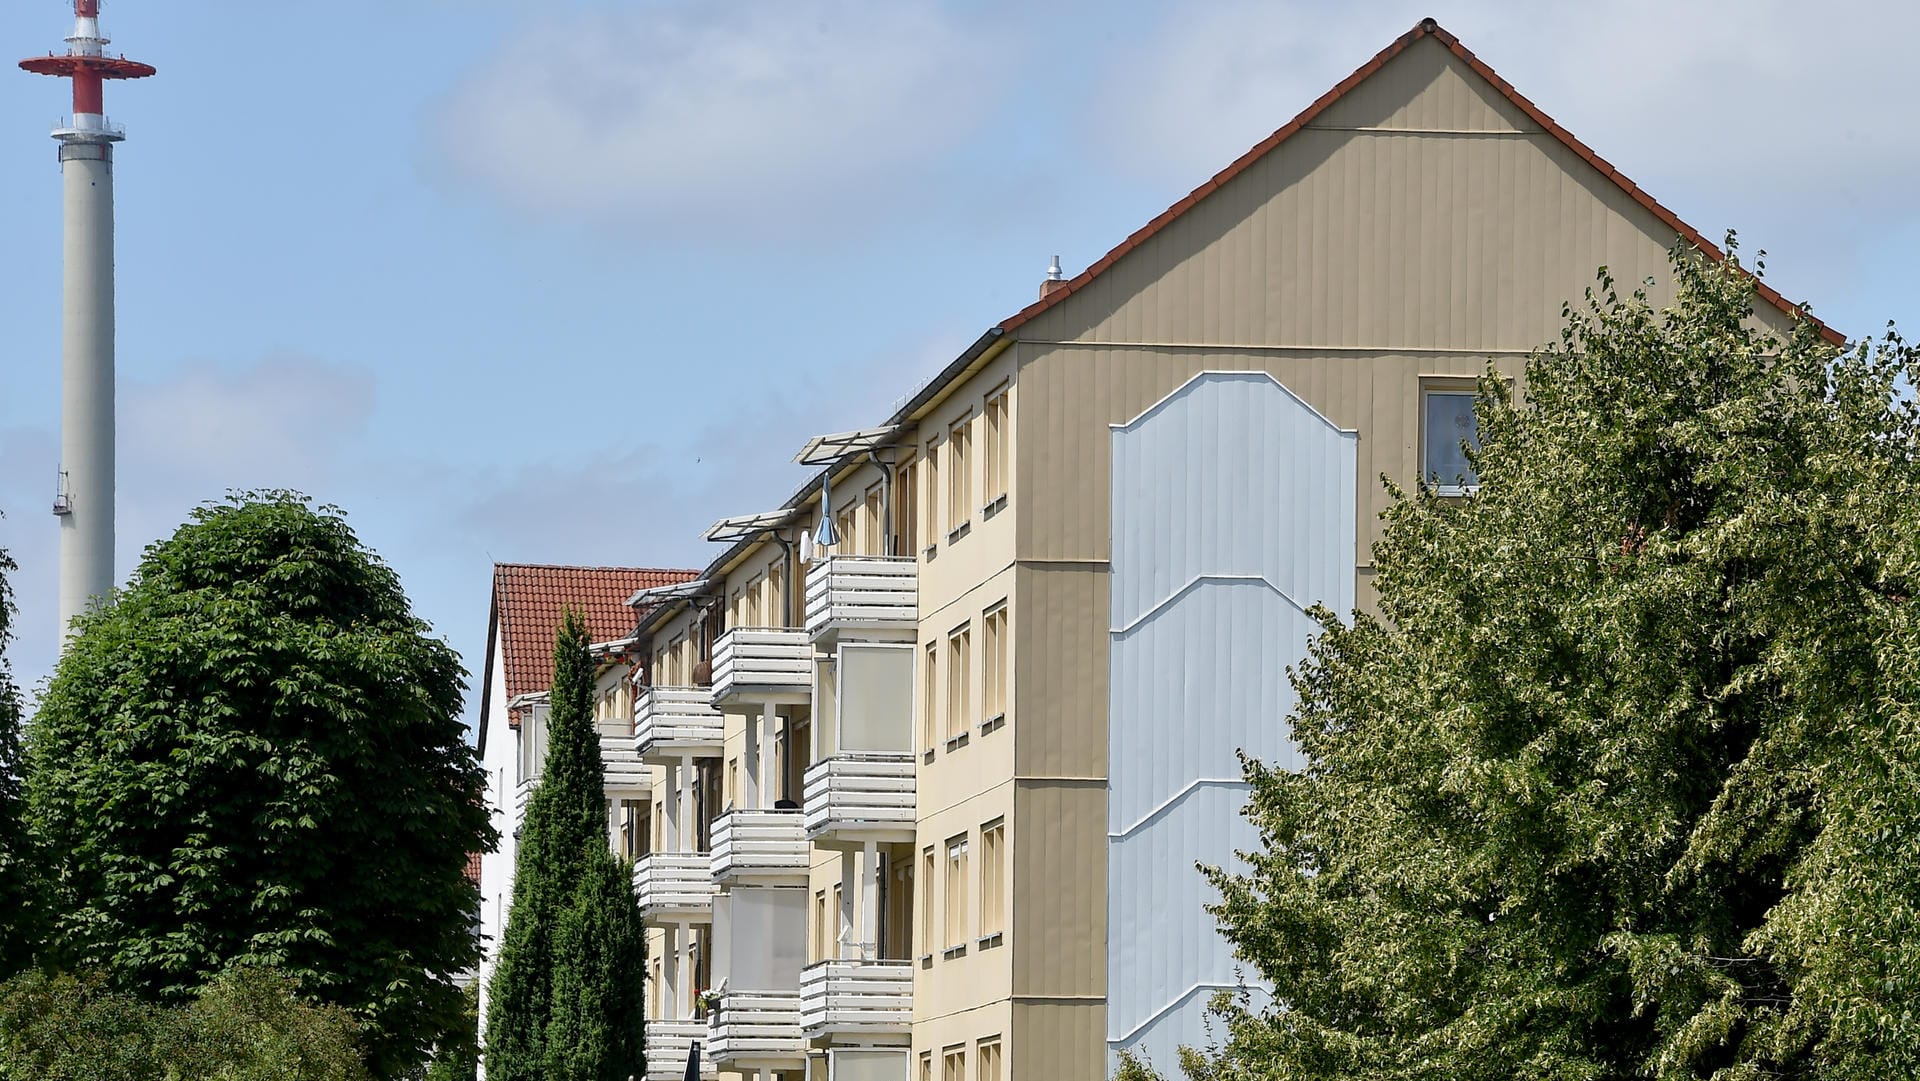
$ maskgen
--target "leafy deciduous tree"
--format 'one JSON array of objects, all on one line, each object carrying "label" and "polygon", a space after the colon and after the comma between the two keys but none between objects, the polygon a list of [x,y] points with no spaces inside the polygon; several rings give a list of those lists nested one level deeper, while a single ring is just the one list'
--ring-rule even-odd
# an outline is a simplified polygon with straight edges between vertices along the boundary
[{"label": "leafy deciduous tree", "polygon": [[1910,396],[1920,365],[1896,335],[1838,356],[1806,323],[1782,339],[1759,330],[1750,281],[1733,268],[1675,251],[1676,301],[1663,310],[1603,286],[1568,317],[1562,341],[1529,360],[1522,402],[1492,377],[1481,384],[1477,495],[1447,499],[1423,488],[1396,502],[1375,555],[1380,616],[1331,617],[1300,671],[1294,731],[1309,764],[1297,774],[1247,763],[1262,845],[1245,876],[1213,870],[1224,932],[1277,996],[1221,1000],[1225,1045],[1188,1071],[1202,1078],[1512,1079],[1920,1077],[1920,420]]},{"label": "leafy deciduous tree", "polygon": [[30,973],[0,986],[0,1081],[179,1081],[214,1077],[226,1081],[360,1081],[370,1077],[355,1045],[362,1028],[344,1008],[303,1003],[291,978],[259,969],[239,968],[220,976],[189,1004],[168,1007],[110,989],[100,973],[81,978]]},{"label": "leafy deciduous tree", "polygon": [[0,549],[0,979],[19,971],[30,961],[40,936],[37,918],[40,908],[31,876],[32,852],[25,825],[20,731],[21,699],[5,657],[5,649],[12,637],[13,604],[9,577],[17,568],[5,549]]},{"label": "leafy deciduous tree", "polygon": [[457,656],[410,611],[396,574],[358,541],[338,511],[287,492],[266,492],[199,508],[172,538],[149,547],[125,591],[81,619],[28,735],[29,822],[50,856],[50,958],[67,966],[102,968],[116,987],[164,1002],[186,1002],[230,966],[261,965],[286,971],[316,1000],[344,1006],[366,1022],[368,1060],[377,1077],[396,1078],[416,1070],[437,1038],[461,1022],[461,999],[452,977],[478,960],[470,926],[477,893],[463,875],[468,853],[494,841],[483,804],[484,776],[461,723],[463,675]]}]

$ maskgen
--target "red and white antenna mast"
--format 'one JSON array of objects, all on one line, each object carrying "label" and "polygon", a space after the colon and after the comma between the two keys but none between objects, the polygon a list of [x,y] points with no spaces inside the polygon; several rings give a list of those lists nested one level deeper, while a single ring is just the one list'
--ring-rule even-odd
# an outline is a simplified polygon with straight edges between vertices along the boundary
[{"label": "red and white antenna mast", "polygon": [[125,138],[124,130],[108,121],[103,100],[104,81],[152,77],[155,67],[106,53],[109,40],[99,27],[100,0],[73,0],[75,22],[66,53],[23,59],[21,69],[72,80],[72,114],[55,125],[64,189],[62,460],[54,510],[60,521],[59,637],[64,644],[71,620],[114,586],[114,236],[111,145]]}]

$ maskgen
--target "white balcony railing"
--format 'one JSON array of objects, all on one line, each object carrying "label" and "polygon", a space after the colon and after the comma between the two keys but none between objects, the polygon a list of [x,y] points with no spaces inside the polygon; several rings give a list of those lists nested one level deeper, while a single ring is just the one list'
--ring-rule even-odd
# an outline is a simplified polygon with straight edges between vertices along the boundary
[{"label": "white balcony railing", "polygon": [[730,991],[726,992],[711,1016],[707,1051],[718,1067],[725,1069],[796,1068],[803,1064],[807,1045],[800,1024],[800,995],[798,991]]},{"label": "white balcony railing", "polygon": [[810,640],[805,630],[781,628],[736,628],[725,633],[717,642],[714,650],[712,701],[716,706],[736,698],[756,700],[805,700],[810,696],[813,662]]},{"label": "white balcony railing", "polygon": [[724,717],[713,705],[711,689],[703,687],[658,686],[645,689],[636,702],[633,740],[636,752],[644,760],[664,760],[686,755],[718,755],[723,745]]},{"label": "white balcony railing", "polygon": [[643,857],[634,864],[633,881],[636,897],[643,919],[671,922],[677,920],[711,920],[716,886],[711,874],[711,856],[707,853],[656,852]]},{"label": "white balcony railing", "polygon": [[[645,1024],[645,1057],[647,1081],[683,1081],[691,1047],[696,1041],[705,1044],[709,1035],[709,1025],[703,1020],[666,1020],[648,1019]],[[702,1053],[701,1077],[716,1077],[718,1071],[710,1055]]]},{"label": "white balcony railing", "polygon": [[518,831],[524,823],[533,792],[538,784],[538,777],[520,781],[515,789],[512,821],[514,830]]},{"label": "white balcony railing", "polygon": [[917,626],[918,610],[917,559],[904,557],[835,556],[809,570],[806,588],[806,625],[809,636],[816,640],[842,630],[913,632]]},{"label": "white balcony railing", "polygon": [[809,1041],[832,1035],[906,1039],[912,1019],[912,964],[905,960],[862,961],[858,960],[831,960],[813,964],[802,971],[800,995],[801,1026]]},{"label": "white balcony railing", "polygon": [[711,876],[714,882],[754,882],[760,884],[806,881],[810,860],[810,850],[803,816],[799,811],[733,810],[714,820],[711,832],[712,847]]},{"label": "white balcony railing", "polygon": [[804,795],[806,834],[812,839],[889,842],[912,839],[915,820],[915,762],[911,752],[841,754],[813,764],[805,772]]},{"label": "white balcony railing", "polygon": [[609,800],[642,798],[651,788],[649,768],[637,751],[626,719],[597,722],[604,775],[604,787]]}]

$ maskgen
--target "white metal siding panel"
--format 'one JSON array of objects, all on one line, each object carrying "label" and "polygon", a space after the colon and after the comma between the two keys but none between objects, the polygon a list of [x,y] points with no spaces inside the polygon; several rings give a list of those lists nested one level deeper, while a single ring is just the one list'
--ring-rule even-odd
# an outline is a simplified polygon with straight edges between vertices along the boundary
[{"label": "white metal siding panel", "polygon": [[1315,627],[1304,609],[1318,602],[1344,613],[1353,607],[1357,442],[1264,372],[1205,372],[1112,433],[1108,843],[1108,1044],[1145,1050],[1156,1062],[1172,1063],[1179,1042],[1197,1042],[1209,991],[1235,980],[1232,953],[1203,909],[1211,894],[1193,864],[1229,865],[1258,839],[1238,812],[1246,799],[1236,752],[1291,766],[1297,764],[1284,721],[1295,700],[1285,669],[1303,657]]}]

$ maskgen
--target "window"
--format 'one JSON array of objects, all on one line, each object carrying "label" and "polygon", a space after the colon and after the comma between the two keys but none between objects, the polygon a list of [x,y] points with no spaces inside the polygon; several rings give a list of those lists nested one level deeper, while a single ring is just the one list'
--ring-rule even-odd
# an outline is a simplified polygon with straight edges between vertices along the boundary
[{"label": "window", "polygon": [[896,467],[893,498],[895,549],[888,554],[906,556],[915,555],[918,550],[917,514],[918,510],[916,480],[917,460],[911,453]]},{"label": "window", "polygon": [[828,924],[827,896],[825,890],[815,891],[814,899],[813,944],[811,960],[816,962],[829,959],[828,945],[829,939]]},{"label": "window", "polygon": [[834,515],[834,526],[838,542],[835,548],[835,554],[857,554],[860,550],[858,537],[856,531],[856,504],[850,501],[838,509]]},{"label": "window", "polygon": [[980,936],[983,940],[996,936],[1004,931],[1004,897],[1005,873],[1004,819],[997,819],[981,827],[980,906],[979,910]]},{"label": "window", "polygon": [[942,1081],[967,1081],[965,1074],[965,1061],[966,1055],[964,1045],[946,1048],[943,1053]]},{"label": "window", "polygon": [[931,1051],[921,1052],[919,1059],[920,1068],[919,1075],[920,1081],[933,1081],[933,1055]]},{"label": "window", "polygon": [[964,833],[949,839],[946,843],[945,926],[945,945],[950,956],[964,951],[967,937],[967,898],[968,838]]},{"label": "window", "polygon": [[839,940],[842,926],[850,925],[851,921],[847,919],[846,901],[841,883],[834,883],[832,887],[832,903],[830,933],[826,950],[826,957],[835,958],[840,957]]},{"label": "window", "polygon": [[763,585],[764,597],[762,609],[767,619],[768,625],[782,627],[789,625],[789,614],[786,610],[786,592],[783,587],[784,560],[774,562],[769,568]]},{"label": "window", "polygon": [[970,653],[970,625],[964,624],[949,633],[947,667],[947,711],[945,733],[949,747],[956,746],[967,734],[971,718],[969,711]]},{"label": "window", "polygon": [[983,693],[982,710],[984,718],[981,724],[982,735],[1003,726],[1006,712],[1006,682],[1008,669],[1007,602],[1002,601],[983,615]]},{"label": "window", "polygon": [[885,555],[882,484],[877,482],[867,488],[862,504],[861,525],[863,536],[860,552],[867,555]]},{"label": "window", "polygon": [[921,714],[922,743],[925,751],[930,755],[936,746],[937,734],[940,730],[937,723],[937,706],[939,701],[938,684],[938,643],[929,642],[925,648],[925,662]]},{"label": "window", "polygon": [[921,896],[921,918],[923,954],[930,956],[933,951],[935,860],[935,850],[931,845],[923,848],[922,881],[918,886]]},{"label": "window", "polygon": [[995,1036],[981,1041],[978,1046],[978,1081],[1002,1081],[1001,1060],[1001,1046],[999,1038]]},{"label": "window", "polygon": [[985,447],[984,451],[985,489],[983,494],[986,501],[985,512],[994,512],[1004,505],[1004,499],[1008,491],[1008,386],[1003,383],[996,390],[989,392],[983,415]]},{"label": "window", "polygon": [[928,549],[933,549],[944,530],[939,512],[941,469],[940,464],[943,448],[939,440],[935,440],[928,445],[925,457],[925,481],[923,499],[925,529],[922,530]]},{"label": "window", "polygon": [[1462,448],[1462,443],[1478,450],[1479,436],[1474,409],[1475,393],[1469,390],[1427,389],[1422,394],[1422,476],[1442,494],[1455,495],[1467,493],[1478,486],[1478,478]]},{"label": "window", "polygon": [[949,527],[949,541],[956,540],[968,526],[971,514],[971,467],[970,452],[972,419],[970,415],[953,426],[948,435],[948,489],[947,520]]},{"label": "window", "polygon": [[738,757],[728,759],[726,782],[725,804],[730,807],[738,805],[741,801],[741,794],[739,764]]}]

